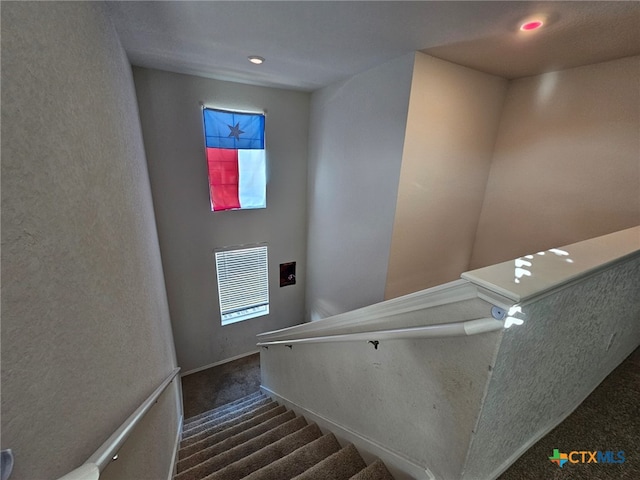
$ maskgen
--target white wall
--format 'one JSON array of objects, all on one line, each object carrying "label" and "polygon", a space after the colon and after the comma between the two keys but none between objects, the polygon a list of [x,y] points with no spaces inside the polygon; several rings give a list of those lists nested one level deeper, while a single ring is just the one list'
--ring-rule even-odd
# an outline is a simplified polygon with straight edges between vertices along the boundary
[{"label": "white wall", "polygon": [[[130,66],[101,3],[45,2],[14,2],[2,6],[2,448],[13,448],[16,464],[11,480],[56,478],[81,465],[171,372],[176,364],[148,177]],[[135,433],[142,444],[147,454],[133,463],[126,455],[120,459],[130,478],[167,478],[178,424],[179,404],[174,385],[163,401],[164,418],[152,417]]]},{"label": "white wall", "polygon": [[314,320],[378,302],[383,299],[406,119],[414,55],[410,54],[315,92],[312,97],[309,157],[309,192],[307,268],[307,316]]},{"label": "white wall", "polygon": [[468,267],[491,161],[494,143],[507,86],[506,80],[419,53],[416,53],[395,214],[386,285],[385,298],[393,298],[457,279]]},{"label": "white wall", "polygon": [[[304,298],[306,263],[306,194],[309,93],[244,85],[147,69],[133,68],[147,156],[178,361],[185,372],[255,350],[256,334],[300,323],[304,320]],[[266,143],[268,167],[267,209],[211,212],[204,144],[200,101],[212,107],[250,111],[266,111]],[[269,247],[270,315],[221,327],[213,251],[216,247],[267,242]],[[297,285],[279,288],[279,263],[297,261]]]},{"label": "white wall", "polygon": [[[481,335],[443,338],[381,340],[377,349],[366,341],[296,344],[290,349],[280,344],[261,351],[262,386],[291,403],[302,414],[307,410],[327,421],[336,424],[356,436],[364,444],[361,448],[380,449],[393,452],[414,465],[431,470],[438,479],[448,480],[460,477],[465,458],[502,332],[489,332]],[[415,322],[420,325],[484,317],[491,310],[491,304],[478,299],[468,300],[416,311],[414,303],[413,315],[396,314],[388,316],[382,313],[388,305],[381,303],[375,313],[379,320],[373,329],[395,329]],[[407,307],[407,303],[396,305],[400,311]],[[457,293],[466,288],[462,282]],[[413,478],[426,479],[426,475]]]},{"label": "white wall", "polygon": [[500,126],[470,267],[477,268],[553,247],[568,244],[631,227],[640,224],[640,92],[638,85],[640,74],[640,56],[623,59],[515,80],[510,83]]},{"label": "white wall", "polygon": [[[408,87],[409,57],[404,57],[313,94],[310,160],[307,314],[314,320],[380,301],[381,290],[388,299],[456,279],[462,272],[534,252],[620,230],[640,223],[640,149],[638,137],[640,59],[635,57],[510,81],[417,53]],[[407,87],[410,91],[409,105],[405,112]],[[396,139],[383,141],[382,132]],[[382,151],[368,145],[385,144]]]}]

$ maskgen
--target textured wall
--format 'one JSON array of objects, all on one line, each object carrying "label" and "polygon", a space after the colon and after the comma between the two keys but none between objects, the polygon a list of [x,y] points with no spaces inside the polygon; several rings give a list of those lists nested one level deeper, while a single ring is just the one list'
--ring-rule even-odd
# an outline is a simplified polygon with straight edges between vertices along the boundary
[{"label": "textured wall", "polygon": [[640,56],[623,59],[515,80],[510,85],[500,125],[470,267],[474,269],[518,257],[522,255],[599,236],[640,224],[640,92],[638,85],[640,74]]},{"label": "textured wall", "polygon": [[[573,411],[614,368],[640,344],[640,258],[635,259],[605,271],[572,287],[561,289],[523,308],[526,319],[523,325],[511,327],[504,334],[464,471],[463,479],[493,478],[521,454],[523,447],[528,446]],[[566,449],[616,449],[615,445],[566,445]]]},{"label": "textured wall", "polygon": [[414,56],[410,54],[315,92],[312,97],[309,166],[309,207],[307,292],[307,316],[314,320],[375,303],[383,300],[399,174]]},{"label": "textured wall", "polygon": [[[135,67],[134,72],[147,157],[178,361],[183,371],[188,371],[255,350],[256,334],[301,323],[304,319],[304,306],[306,239],[306,191],[309,94],[284,90],[244,85]],[[267,111],[265,132],[268,168],[267,209],[211,212],[210,206],[200,101],[212,107],[250,111]],[[269,248],[270,315],[221,327],[213,251],[216,247],[268,242]],[[297,261],[297,285],[279,288],[279,263]]]},{"label": "textured wall", "polygon": [[488,176],[496,134],[508,82],[503,79],[418,53],[416,54],[402,161],[386,282],[385,298],[393,298],[457,279],[468,267]]},{"label": "textured wall", "polygon": [[[77,2],[13,2],[2,5],[2,448],[13,448],[17,463],[11,480],[57,478],[83,463],[176,366],[148,177],[130,67],[101,3]],[[168,473],[172,451],[159,438],[175,440],[178,403],[173,398],[171,407],[175,415],[153,425],[154,438],[139,430],[147,453],[143,461],[133,462],[121,457],[130,478],[144,479],[147,471]]]},{"label": "textured wall", "polygon": [[[273,346],[261,351],[262,384],[281,396],[430,470],[440,479],[459,478],[502,332],[492,332],[470,337],[395,340],[381,341],[377,349],[365,341],[342,342],[295,345],[290,349],[283,346]],[[434,309],[440,321],[448,312],[448,321],[457,321],[463,318],[478,318],[488,315],[492,305],[480,300],[469,302],[453,303]],[[406,322],[389,319],[385,329],[403,326]],[[421,312],[425,324],[431,323],[431,309]]]}]

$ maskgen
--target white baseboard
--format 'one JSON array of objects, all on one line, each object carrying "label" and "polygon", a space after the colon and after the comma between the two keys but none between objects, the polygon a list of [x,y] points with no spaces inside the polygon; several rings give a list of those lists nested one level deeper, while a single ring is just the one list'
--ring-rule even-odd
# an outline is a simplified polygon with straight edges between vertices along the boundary
[{"label": "white baseboard", "polygon": [[259,353],[259,350],[255,350],[247,353],[242,354],[216,362],[194,369],[188,371],[181,374],[181,378],[182,377],[195,373],[233,361],[258,353]]},{"label": "white baseboard", "polygon": [[261,386],[261,390],[276,401],[309,420],[316,423],[324,433],[329,432],[333,433],[341,444],[352,443],[358,450],[367,464],[371,463],[376,458],[382,460],[396,480],[435,480],[433,474],[427,469],[376,442],[338,424],[322,415],[307,409],[277,394],[266,387]]},{"label": "white baseboard", "polygon": [[180,444],[182,439],[182,435],[184,416],[180,415],[178,426],[171,463],[169,471],[169,475],[168,480],[172,480],[177,473],[177,467],[178,455]]}]

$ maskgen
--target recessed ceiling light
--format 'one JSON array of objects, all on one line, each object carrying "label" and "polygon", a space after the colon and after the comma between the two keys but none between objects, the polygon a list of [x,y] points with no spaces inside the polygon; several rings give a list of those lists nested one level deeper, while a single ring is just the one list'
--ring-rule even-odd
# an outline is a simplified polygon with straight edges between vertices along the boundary
[{"label": "recessed ceiling light", "polygon": [[262,57],[254,55],[253,55],[251,56],[249,56],[248,59],[251,63],[256,64],[258,65],[263,63],[266,60]]},{"label": "recessed ceiling light", "polygon": [[529,20],[525,22],[520,26],[520,30],[523,31],[531,31],[536,30],[540,28],[544,25],[544,21],[540,19],[532,19],[534,20]]}]

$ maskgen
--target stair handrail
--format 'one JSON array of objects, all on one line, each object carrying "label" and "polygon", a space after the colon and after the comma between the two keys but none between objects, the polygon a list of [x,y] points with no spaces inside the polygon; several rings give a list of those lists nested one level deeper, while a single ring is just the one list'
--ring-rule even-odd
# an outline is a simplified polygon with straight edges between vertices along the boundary
[{"label": "stair handrail", "polygon": [[379,341],[397,339],[428,338],[436,338],[473,335],[500,330],[504,328],[506,322],[493,318],[480,318],[478,319],[416,327],[341,334],[322,336],[312,336],[301,338],[258,342],[257,346],[267,348],[274,345],[281,345],[290,346],[297,344],[319,343],[353,341],[369,341],[377,348]]},{"label": "stair handrail", "polygon": [[76,469],[57,480],[97,480],[102,472],[110,462],[117,458],[117,453],[137,425],[180,371],[180,367],[176,367],[169,375],[147,398],[95,452],[91,455],[85,463]]}]

